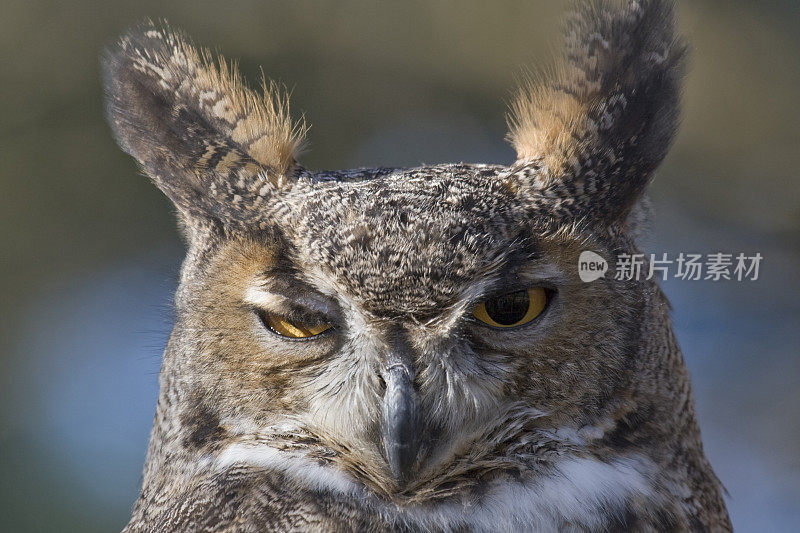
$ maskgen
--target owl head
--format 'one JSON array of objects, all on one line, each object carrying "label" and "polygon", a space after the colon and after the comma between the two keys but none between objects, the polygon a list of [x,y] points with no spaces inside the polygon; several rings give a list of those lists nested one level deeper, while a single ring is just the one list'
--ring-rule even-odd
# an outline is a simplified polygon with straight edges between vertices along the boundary
[{"label": "owl head", "polygon": [[307,127],[290,119],[287,98],[268,82],[259,93],[245,87],[235,69],[190,45],[186,38],[162,25],[148,23],[130,33],[104,57],[108,117],[119,143],[175,205],[189,246],[176,299],[177,320],[163,363],[161,394],[149,469],[171,469],[170,458],[186,457],[234,463],[258,447],[332,468],[384,498],[406,500],[445,497],[498,475],[520,475],[569,450],[592,454],[634,441],[628,432],[668,435],[675,411],[670,394],[682,386],[682,366],[676,366],[665,302],[653,281],[602,278],[587,284],[578,277],[579,255],[589,249],[611,262],[621,253],[634,253],[642,194],[674,137],[684,48],[674,36],[669,2],[642,1],[611,9],[612,2],[587,3],[569,19],[565,54],[548,74],[535,77],[518,92],[509,112],[509,138],[518,155],[511,165],[455,164],[313,172],[297,162]]}]

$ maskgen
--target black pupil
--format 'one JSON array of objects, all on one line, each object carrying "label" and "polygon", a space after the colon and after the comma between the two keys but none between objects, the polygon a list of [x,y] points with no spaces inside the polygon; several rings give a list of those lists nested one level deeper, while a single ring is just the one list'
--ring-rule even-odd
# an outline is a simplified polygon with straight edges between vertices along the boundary
[{"label": "black pupil", "polygon": [[530,301],[528,291],[523,290],[506,294],[502,296],[488,300],[485,304],[485,308],[489,317],[497,323],[506,326],[515,324],[521,321],[527,313]]}]

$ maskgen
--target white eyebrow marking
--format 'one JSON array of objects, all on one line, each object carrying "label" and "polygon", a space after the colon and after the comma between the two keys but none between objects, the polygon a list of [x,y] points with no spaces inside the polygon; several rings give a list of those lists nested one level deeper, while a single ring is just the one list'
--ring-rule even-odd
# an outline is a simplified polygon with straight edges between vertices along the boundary
[{"label": "white eyebrow marking", "polygon": [[257,307],[261,308],[272,309],[284,307],[290,302],[286,297],[273,293],[264,290],[253,286],[247,288],[245,294],[244,301]]},{"label": "white eyebrow marking", "polygon": [[519,277],[533,281],[549,281],[562,282],[566,280],[566,277],[563,270],[556,264],[550,261],[525,267],[519,270]]},{"label": "white eyebrow marking", "polygon": [[244,297],[244,301],[259,308],[268,310],[278,312],[294,305],[298,305],[323,314],[329,314],[333,311],[331,304],[312,295],[304,296],[293,298],[277,293],[270,291],[265,287],[259,286],[251,286],[247,288]]}]

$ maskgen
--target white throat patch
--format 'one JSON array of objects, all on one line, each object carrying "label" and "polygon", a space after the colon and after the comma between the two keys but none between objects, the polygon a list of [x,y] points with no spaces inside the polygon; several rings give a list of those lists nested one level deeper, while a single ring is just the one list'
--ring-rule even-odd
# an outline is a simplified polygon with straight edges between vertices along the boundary
[{"label": "white throat patch", "polygon": [[213,462],[214,470],[224,470],[234,465],[250,465],[275,470],[285,475],[300,486],[350,497],[356,496],[368,506],[396,522],[423,529],[441,529],[447,531],[466,528],[477,531],[558,531],[568,525],[592,530],[605,528],[609,517],[623,514],[625,502],[631,498],[654,499],[654,490],[648,481],[656,469],[652,462],[640,455],[633,454],[607,462],[585,457],[566,457],[555,462],[550,472],[525,481],[501,480],[493,481],[477,501],[466,503],[448,502],[431,505],[420,504],[398,507],[380,500],[347,474],[332,467],[325,466],[294,452],[283,451],[266,445],[239,442],[229,445]]}]

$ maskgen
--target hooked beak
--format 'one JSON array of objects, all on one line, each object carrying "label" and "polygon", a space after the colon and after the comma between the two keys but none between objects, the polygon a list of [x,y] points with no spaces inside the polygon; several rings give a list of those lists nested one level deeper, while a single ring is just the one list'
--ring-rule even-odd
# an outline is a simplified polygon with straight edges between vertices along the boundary
[{"label": "hooked beak", "polygon": [[421,422],[417,394],[413,384],[413,375],[408,365],[396,360],[387,364],[384,374],[386,385],[382,409],[382,437],[385,454],[391,471],[401,488],[408,482],[416,464],[421,442]]}]

